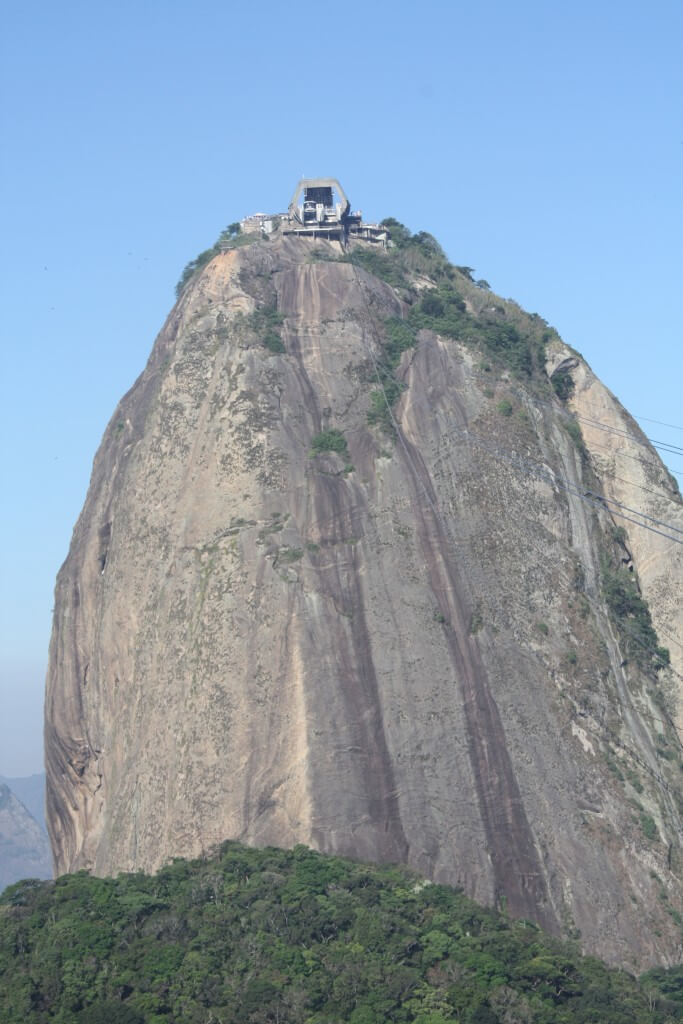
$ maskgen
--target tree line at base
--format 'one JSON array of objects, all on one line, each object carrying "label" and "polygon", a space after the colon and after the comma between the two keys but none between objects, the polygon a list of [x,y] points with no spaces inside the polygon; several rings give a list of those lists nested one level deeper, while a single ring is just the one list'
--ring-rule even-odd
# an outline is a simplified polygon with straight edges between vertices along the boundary
[{"label": "tree line at base", "polygon": [[666,1024],[683,1019],[683,968],[656,969],[638,979],[579,953],[576,945],[548,937],[534,925],[477,905],[457,889],[426,883],[404,868],[369,866],[296,847],[293,851],[250,849],[229,841],[211,858],[193,861],[177,860],[154,875],[138,873],[98,879],[83,872],[48,882],[29,880],[7,888],[0,898],[0,1019],[6,1024],[237,1024],[341,1024],[383,1024],[388,1021],[421,1024]]}]

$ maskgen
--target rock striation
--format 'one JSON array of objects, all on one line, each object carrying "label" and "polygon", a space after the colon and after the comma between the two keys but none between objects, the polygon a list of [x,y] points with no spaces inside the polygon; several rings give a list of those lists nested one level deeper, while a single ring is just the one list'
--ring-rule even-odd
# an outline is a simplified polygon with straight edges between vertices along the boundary
[{"label": "rock striation", "polygon": [[[681,959],[682,861],[680,820],[680,661],[669,669],[646,628],[634,648],[635,613],[629,606],[619,622],[616,594],[647,598],[656,627],[680,636],[681,547],[620,516],[616,501],[683,529],[681,496],[638,428],[580,358],[539,321],[448,268],[468,330],[437,331],[441,278],[406,260],[402,281],[380,272],[385,256],[358,241],[349,258],[336,243],[276,236],[217,254],[187,285],[157,339],[146,368],[114,413],[94,462],[89,493],[57,584],[46,701],[48,824],[57,872],[86,868],[100,874],[155,868],[174,855],[198,856],[227,837],[257,845],[305,843],[321,851],[410,864],[430,879],[462,885],[470,895],[569,936],[613,963],[639,967]],[[485,324],[491,338],[526,334],[546,357],[534,371],[516,372],[477,342],[476,328]],[[387,339],[420,308],[427,311],[412,343],[397,355]],[[616,450],[630,447],[634,461],[625,469]]]}]

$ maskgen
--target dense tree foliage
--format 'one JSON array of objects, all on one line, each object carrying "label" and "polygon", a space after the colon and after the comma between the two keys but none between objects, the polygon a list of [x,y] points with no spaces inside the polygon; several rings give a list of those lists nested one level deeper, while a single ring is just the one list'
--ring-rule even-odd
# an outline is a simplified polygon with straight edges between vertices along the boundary
[{"label": "dense tree foliage", "polygon": [[667,1024],[680,1019],[683,1008],[683,971],[652,971],[641,982],[594,959],[581,957],[574,947],[546,937],[535,926],[480,907],[456,890],[424,883],[405,869],[372,867],[314,853],[305,848],[252,850],[227,842],[215,858],[192,862],[177,860],[154,876],[136,873],[103,880],[81,873],[48,882],[25,881],[7,889],[0,899],[0,1019],[6,1024],[104,1024],[226,1024],[230,1022],[332,1024],[380,1024],[387,1021],[421,1024],[562,1024],[567,1021],[597,1024]]},{"label": "dense tree foliage", "polygon": [[262,344],[274,354],[280,354],[285,352],[285,347],[281,335],[281,331],[284,318],[277,310],[275,305],[264,305],[258,307],[244,318],[244,322],[249,329],[255,333]]},{"label": "dense tree foliage", "polygon": [[339,430],[335,428],[329,428],[315,435],[311,443],[311,454],[316,455],[330,452],[338,454],[344,457],[348,457],[348,445],[343,433]]},{"label": "dense tree foliage", "polygon": [[564,403],[573,395],[575,388],[574,381],[569,370],[565,369],[554,372],[551,378],[551,382],[555,393]]},{"label": "dense tree foliage", "polygon": [[602,583],[605,599],[620,632],[620,642],[628,657],[644,669],[653,668],[656,672],[670,664],[670,652],[658,644],[658,636],[653,626],[648,604],[639,592],[636,577],[622,566],[614,567],[605,559],[602,565]]}]

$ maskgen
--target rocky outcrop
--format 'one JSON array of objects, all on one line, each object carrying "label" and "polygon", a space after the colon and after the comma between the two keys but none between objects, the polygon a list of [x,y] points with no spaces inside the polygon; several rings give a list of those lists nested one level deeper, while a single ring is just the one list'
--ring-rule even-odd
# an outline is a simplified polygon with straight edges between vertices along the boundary
[{"label": "rocky outcrop", "polygon": [[45,812],[45,790],[46,782],[44,773],[37,773],[29,776],[11,778],[0,776],[0,783],[5,783],[29,812],[46,835]]},{"label": "rocky outcrop", "polygon": [[574,385],[568,404],[575,414],[593,466],[601,484],[601,493],[608,501],[614,521],[624,531],[622,559],[636,567],[642,592],[648,601],[654,624],[664,647],[668,648],[673,671],[670,680],[673,713],[679,738],[683,733],[683,553],[683,509],[677,484],[663,465],[637,423],[615,399],[584,362],[566,346],[555,341],[549,352],[549,368],[567,367]]},{"label": "rocky outcrop", "polygon": [[0,782],[0,891],[9,885],[22,879],[31,878],[47,879],[52,876],[50,851],[47,836],[25,807],[5,783]]},{"label": "rocky outcrop", "polygon": [[[57,583],[46,705],[48,819],[57,871],[89,868],[100,874],[157,866],[173,855],[198,855],[228,836],[258,845],[306,843],[320,850],[412,865],[428,878],[462,885],[470,895],[578,938],[586,949],[628,966],[674,962],[681,954],[681,847],[677,736],[661,710],[671,706],[676,675],[651,671],[624,657],[622,635],[604,603],[600,559],[619,559],[621,544],[605,504],[584,497],[607,483],[582,420],[586,449],[566,427],[569,402],[598,420],[623,416],[615,400],[577,358],[573,398],[563,404],[540,379],[519,380],[486,362],[472,344],[423,329],[395,372],[403,388],[394,408],[396,432],[371,425],[386,318],[404,316],[413,297],[346,261],[335,244],[281,238],[219,254],[187,287],[156,342],[146,369],[116,410],[96,457],[89,494]],[[658,622],[674,630],[674,579],[628,534],[629,550]],[[536,329],[530,318],[463,279],[458,284],[473,318],[494,302],[495,316]],[[680,500],[669,485],[660,518],[680,513]],[[559,362],[549,344],[549,374]]]}]

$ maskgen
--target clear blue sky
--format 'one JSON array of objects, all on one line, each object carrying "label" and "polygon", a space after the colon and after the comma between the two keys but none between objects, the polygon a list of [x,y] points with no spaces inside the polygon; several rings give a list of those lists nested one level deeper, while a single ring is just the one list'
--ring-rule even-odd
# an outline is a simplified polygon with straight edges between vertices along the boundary
[{"label": "clear blue sky", "polygon": [[[5,6],[0,54],[2,106],[2,442],[3,446],[0,773],[15,775],[41,770],[41,709],[54,581],[86,492],[92,458],[116,402],[140,372],[173,299],[173,287],[185,263],[213,242],[223,226],[249,212],[283,210],[300,175],[335,175],[368,219],[394,215],[414,230],[431,230],[455,263],[470,265],[501,294],[544,316],[574,346],[633,413],[682,424],[682,198],[683,4],[678,0],[584,2],[444,2],[304,3],[129,0],[108,4],[26,0]],[[683,445],[683,433],[644,423],[650,434]]]}]

